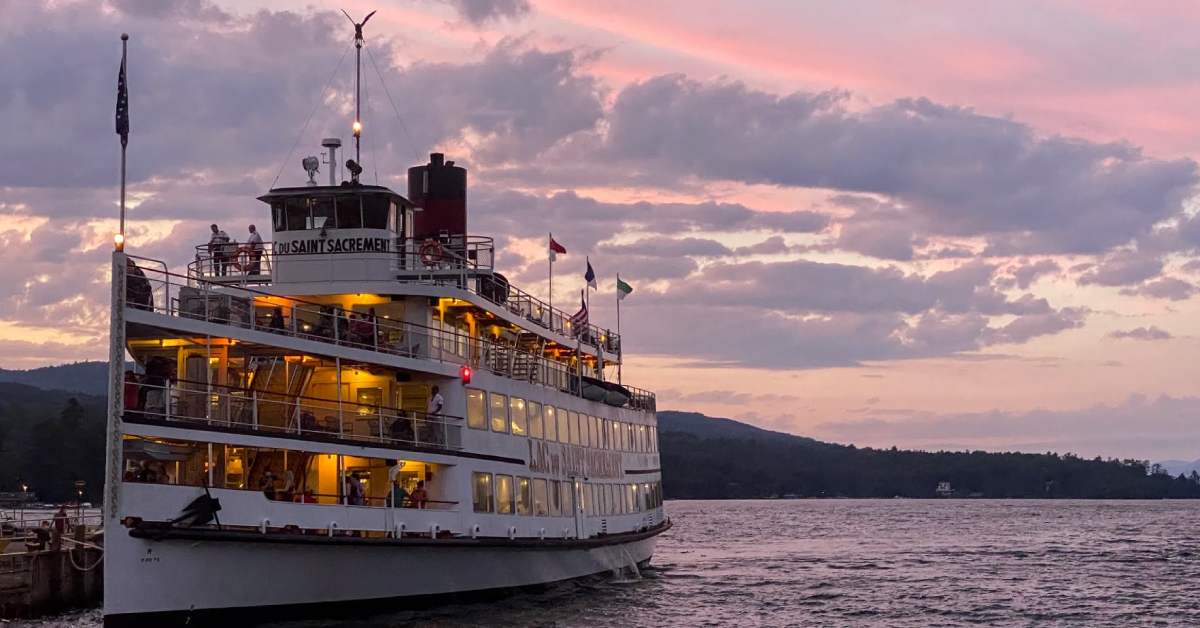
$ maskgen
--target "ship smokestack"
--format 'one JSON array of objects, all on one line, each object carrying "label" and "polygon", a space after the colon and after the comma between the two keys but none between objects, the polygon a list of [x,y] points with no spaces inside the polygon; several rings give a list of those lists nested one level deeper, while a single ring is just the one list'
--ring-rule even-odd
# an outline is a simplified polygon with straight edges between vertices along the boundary
[{"label": "ship smokestack", "polygon": [[466,203],[467,177],[466,169],[446,161],[443,153],[430,153],[429,164],[408,168],[408,199],[423,210],[414,214],[413,234],[416,239],[437,238],[444,235],[455,236],[467,234],[467,207]]}]

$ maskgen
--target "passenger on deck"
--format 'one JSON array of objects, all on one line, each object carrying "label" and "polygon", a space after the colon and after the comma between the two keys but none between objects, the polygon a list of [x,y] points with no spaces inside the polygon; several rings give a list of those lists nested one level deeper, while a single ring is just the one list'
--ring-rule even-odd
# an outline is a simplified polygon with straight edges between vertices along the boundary
[{"label": "passenger on deck", "polygon": [[325,338],[332,338],[333,334],[333,309],[326,306],[321,306],[319,314],[319,319],[313,333],[317,336]]},{"label": "passenger on deck", "polygon": [[132,370],[126,370],[124,376],[123,401],[125,412],[135,411],[140,409],[139,404],[140,381],[136,373]]},{"label": "passenger on deck", "polygon": [[292,501],[295,490],[295,473],[289,468],[285,473],[284,487],[277,492],[276,496],[279,501]]},{"label": "passenger on deck", "polygon": [[157,471],[151,467],[149,461],[142,461],[137,474],[137,481],[145,483],[157,483]]},{"label": "passenger on deck", "polygon": [[247,240],[248,257],[247,274],[256,275],[261,274],[261,260],[263,253],[263,241],[261,236],[257,231],[255,225],[251,224],[248,228],[250,234]]},{"label": "passenger on deck", "polygon": [[402,461],[394,460],[389,460],[388,481],[391,488],[390,501],[390,505],[397,508],[402,508],[408,495],[400,481],[399,475],[403,465]]},{"label": "passenger on deck", "polygon": [[269,329],[273,331],[285,331],[286,329],[282,307],[277,306],[273,308],[269,321]]},{"label": "passenger on deck", "polygon": [[226,274],[226,267],[228,263],[226,248],[230,241],[229,236],[222,230],[220,230],[217,224],[212,224],[210,227],[212,235],[208,244],[209,252],[213,262],[215,275],[222,276]]},{"label": "passenger on deck", "polygon": [[126,296],[130,306],[136,309],[153,310],[153,300],[152,287],[144,272],[132,259],[126,257]]},{"label": "passenger on deck", "polygon": [[260,481],[260,491],[261,489],[268,500],[275,500],[276,498],[275,476],[268,465]]},{"label": "passenger on deck", "polygon": [[415,508],[424,509],[426,506],[428,499],[427,493],[425,487],[425,481],[419,481],[409,497],[410,501]]}]

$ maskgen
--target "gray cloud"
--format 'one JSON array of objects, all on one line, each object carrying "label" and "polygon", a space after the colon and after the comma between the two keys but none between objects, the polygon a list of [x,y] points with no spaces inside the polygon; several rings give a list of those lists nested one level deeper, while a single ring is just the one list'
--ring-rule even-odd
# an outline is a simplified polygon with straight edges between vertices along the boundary
[{"label": "gray cloud", "polygon": [[1168,340],[1173,337],[1170,333],[1156,326],[1144,326],[1126,330],[1119,330],[1111,332],[1108,337],[1115,339],[1127,339],[1148,341],[1159,340]]},{"label": "gray cloud", "polygon": [[631,85],[618,94],[611,113],[606,146],[612,155],[666,171],[718,179],[885,194],[900,201],[913,222],[925,233],[963,236],[988,235],[998,251],[1055,252],[1098,252],[1147,234],[1153,225],[1181,211],[1181,203],[1200,181],[1194,161],[1165,161],[1145,157],[1134,147],[1120,143],[1103,144],[1039,134],[1022,124],[920,99],[905,99],[857,112],[843,105],[847,95],[836,92],[778,95],[752,90],[737,82],[704,83],[670,74]]},{"label": "gray cloud", "polygon": [[1117,251],[1103,258],[1101,262],[1086,272],[1078,278],[1078,283],[1082,285],[1120,286],[1140,283],[1159,274],[1163,268],[1162,260],[1154,256],[1131,251]]},{"label": "gray cloud", "polygon": [[1195,284],[1173,277],[1162,277],[1133,288],[1122,289],[1121,294],[1129,296],[1139,296],[1176,301],[1187,300],[1200,291]]},{"label": "gray cloud", "polygon": [[489,21],[506,18],[517,18],[529,13],[531,8],[527,0],[447,0],[447,2],[457,10],[463,18],[472,23],[480,25]]}]

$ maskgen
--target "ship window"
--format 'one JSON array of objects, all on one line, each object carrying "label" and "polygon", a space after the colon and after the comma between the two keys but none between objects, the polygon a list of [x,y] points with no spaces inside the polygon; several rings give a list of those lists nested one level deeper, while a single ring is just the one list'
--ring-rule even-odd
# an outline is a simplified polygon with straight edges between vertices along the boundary
[{"label": "ship window", "polygon": [[358,196],[349,196],[337,198],[337,227],[343,229],[354,229],[363,227],[362,212],[362,199]]},{"label": "ship window", "polygon": [[594,495],[592,491],[593,487],[590,483],[583,485],[582,490],[583,509],[585,515],[592,516],[595,514],[594,505]]},{"label": "ship window", "polygon": [[619,485],[610,485],[611,493],[613,500],[614,507],[613,510],[613,514],[617,515],[624,514],[624,502],[621,490]]},{"label": "ship window", "polygon": [[510,413],[510,417],[511,433],[519,436],[524,436],[528,434],[526,414],[526,405],[524,399],[517,397],[511,397],[509,405]]},{"label": "ship window", "polygon": [[317,229],[334,227],[334,201],[332,197],[318,197],[311,200],[311,218],[307,229]]},{"label": "ship window", "polygon": [[557,408],[557,426],[559,438],[560,441],[566,443],[571,442],[569,437],[570,431],[568,427],[569,417],[567,411],[561,408]]},{"label": "ship window", "polygon": [[547,480],[539,478],[534,478],[532,482],[533,515],[537,516],[544,516],[548,514],[548,503]]},{"label": "ship window", "polygon": [[364,228],[379,229],[385,229],[389,228],[389,214],[391,210],[391,203],[387,197],[379,195],[369,195],[362,198],[362,225]]},{"label": "ship window", "polygon": [[496,513],[501,514],[513,514],[514,510],[514,496],[513,476],[509,475],[495,474]]},{"label": "ship window", "polygon": [[532,511],[532,490],[530,478],[525,477],[517,477],[517,514],[525,516],[530,515]]},{"label": "ship window", "polygon": [[528,410],[529,432],[531,437],[538,438],[544,438],[543,421],[543,412],[541,404],[537,402],[528,401]]},{"label": "ship window", "polygon": [[574,501],[571,494],[571,482],[567,481],[563,481],[559,483],[560,485],[560,489],[561,511],[563,516],[574,516],[573,507]]},{"label": "ship window", "polygon": [[643,510],[649,510],[653,508],[652,501],[652,497],[649,484],[642,484],[642,488],[641,490],[643,498]]},{"label": "ship window", "polygon": [[636,483],[630,486],[630,490],[632,502],[632,511],[636,512],[640,511],[640,504],[641,504],[639,487]]},{"label": "ship window", "polygon": [[309,224],[310,210],[307,198],[289,198],[285,200],[286,230],[294,231],[307,229]]},{"label": "ship window", "polygon": [[610,437],[611,435],[610,449],[616,450],[620,450],[618,428],[619,423],[615,421],[611,421]]},{"label": "ship window", "polygon": [[508,405],[507,398],[505,395],[494,393],[489,393],[490,405],[491,429],[495,432],[507,432],[508,428],[508,417],[507,413]]},{"label": "ship window", "polygon": [[273,230],[277,232],[287,230],[286,215],[284,208],[284,204],[282,200],[277,200],[272,203]]},{"label": "ship window", "polygon": [[570,443],[579,445],[581,441],[579,414],[574,411],[569,411],[569,418]]},{"label": "ship window", "polygon": [[467,411],[468,427],[476,429],[486,429],[486,422],[484,396],[484,392],[481,390],[467,388]]},{"label": "ship window", "polygon": [[599,448],[601,445],[600,441],[599,422],[599,417],[591,416],[589,419],[589,428],[591,436],[590,440],[592,447]]},{"label": "ship window", "polygon": [[546,404],[543,409],[544,419],[545,439],[551,441],[558,441],[558,436],[556,413],[556,408]]},{"label": "ship window", "polygon": [[492,474],[476,472],[472,474],[473,496],[474,512],[487,513],[493,512],[494,508],[493,499],[493,491]]},{"label": "ship window", "polygon": [[636,485],[625,485],[625,492],[626,513],[632,513],[636,512]]},{"label": "ship window", "polygon": [[579,427],[579,438],[580,444],[586,447],[590,446],[590,438],[588,426],[588,415],[582,413],[578,415]]},{"label": "ship window", "polygon": [[397,203],[393,202],[389,206],[390,208],[388,214],[388,223],[387,228],[394,233],[400,233],[399,226],[401,212],[401,208]]},{"label": "ship window", "polygon": [[561,516],[561,495],[560,482],[555,480],[548,481],[548,514],[551,516]]}]

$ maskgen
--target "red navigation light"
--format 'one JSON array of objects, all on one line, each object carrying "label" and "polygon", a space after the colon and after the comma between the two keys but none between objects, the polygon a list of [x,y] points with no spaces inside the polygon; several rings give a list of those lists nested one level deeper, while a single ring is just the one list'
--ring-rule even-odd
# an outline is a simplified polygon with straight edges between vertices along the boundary
[{"label": "red navigation light", "polygon": [[459,373],[461,379],[464,384],[470,384],[473,372],[470,366],[464,365],[460,369]]}]

